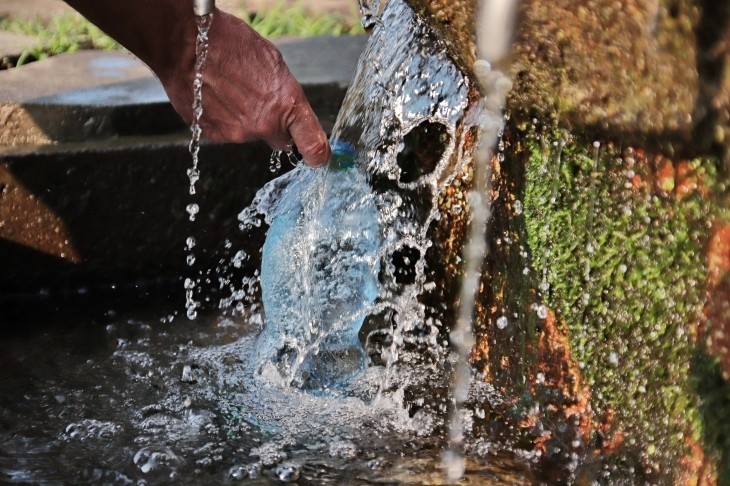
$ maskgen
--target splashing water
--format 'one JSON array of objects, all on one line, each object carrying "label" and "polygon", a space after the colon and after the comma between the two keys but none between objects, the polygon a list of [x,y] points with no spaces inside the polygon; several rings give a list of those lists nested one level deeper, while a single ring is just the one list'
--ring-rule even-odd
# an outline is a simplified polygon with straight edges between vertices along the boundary
[{"label": "splashing water", "polygon": [[[246,314],[241,321],[205,319],[160,329],[143,322],[110,322],[100,339],[106,344],[98,354],[59,367],[99,383],[94,396],[77,396],[51,379],[54,394],[43,392],[50,405],[37,411],[65,417],[81,403],[90,418],[103,417],[105,421],[64,423],[62,438],[54,428],[47,450],[60,453],[64,464],[79,464],[74,452],[82,447],[82,478],[98,482],[155,482],[308,481],[315,484],[373,482],[443,484],[438,457],[446,439],[447,413],[459,391],[450,389],[450,371],[458,361],[448,347],[442,308],[433,308],[420,298],[438,286],[425,264],[426,253],[436,251],[428,231],[440,217],[437,201],[472,155],[466,136],[481,121],[480,110],[468,114],[471,83],[452,62],[428,26],[402,1],[390,0],[381,11],[332,135],[335,157],[326,169],[313,170],[301,165],[266,186],[239,218],[244,229],[261,225],[261,215],[270,223],[261,275],[265,330],[254,339],[263,322],[257,308],[242,306],[259,279],[255,273],[224,302]],[[523,474],[505,476],[485,468],[497,463],[495,447],[480,442],[470,460],[469,484],[502,479],[511,485],[530,482]],[[474,380],[466,393],[470,401],[489,408],[500,400],[488,384]],[[44,479],[43,470],[34,472],[32,462],[11,472],[23,480]],[[194,292],[200,282],[185,280],[188,310],[196,311]],[[11,435],[34,446],[35,431],[19,426]],[[231,248],[231,266],[238,269],[249,255]],[[78,438],[77,432],[102,429],[105,437]],[[197,243],[189,237],[184,248],[191,252]],[[484,417],[484,410],[475,409],[473,417]],[[291,383],[312,390],[304,393]]]},{"label": "splashing water", "polygon": [[[340,386],[368,362],[361,341],[377,335],[384,344],[379,354],[385,366],[381,389],[393,387],[396,364],[404,357],[403,346],[426,348],[436,359],[443,359],[438,326],[418,299],[427,283],[424,258],[432,243],[426,232],[438,214],[437,204],[440,191],[453,179],[456,171],[445,171],[454,154],[465,150],[456,125],[463,119],[468,103],[469,82],[441,50],[434,49],[431,29],[404,3],[393,1],[384,8],[382,28],[375,29],[359,66],[333,131],[333,146],[338,157],[324,170],[312,170],[301,166],[268,184],[239,217],[244,228],[261,212],[271,226],[264,249],[261,280],[266,326],[258,346],[260,371],[273,364],[286,383],[318,389]],[[423,156],[413,139],[430,139],[440,150],[430,167],[423,169],[418,158]],[[353,150],[346,158],[336,148],[347,145]],[[364,321],[370,325],[366,336],[360,336]],[[416,159],[416,165],[403,163],[406,156]]]},{"label": "splashing water", "polygon": [[[234,320],[202,316],[194,323],[159,323],[158,312],[102,318],[104,325],[90,325],[71,330],[52,321],[44,338],[0,341],[0,350],[7,366],[0,370],[4,391],[0,406],[0,474],[3,484],[224,484],[250,480],[254,484],[276,484],[299,475],[301,484],[360,484],[376,482],[415,484],[438,484],[434,449],[428,436],[434,424],[421,415],[410,417],[397,399],[374,406],[354,397],[324,397],[291,388],[275,387],[253,378],[249,371],[255,360],[255,314]],[[481,484],[480,478],[499,479],[508,484],[529,484],[524,467],[507,453],[498,458],[490,455],[489,464],[476,458],[471,465],[473,484]],[[28,360],[26,356],[46,356],[41,360]]]},{"label": "splashing water", "polygon": [[[273,355],[287,380],[309,388],[320,388],[360,370],[364,364],[364,353],[357,336],[364,317],[364,312],[377,296],[376,280],[378,265],[375,255],[379,245],[376,209],[371,191],[360,173],[350,168],[329,168],[322,171],[307,171],[290,180],[277,199],[274,207],[268,209],[271,223],[263,249],[262,272],[262,294],[265,304],[267,326],[259,340],[258,355],[264,360]],[[338,154],[337,143],[334,152]]]},{"label": "splashing water", "polygon": [[[193,102],[192,106],[193,120],[191,126],[191,139],[188,147],[192,158],[192,167],[187,170],[190,185],[189,192],[192,197],[196,194],[195,186],[200,177],[200,172],[198,167],[199,161],[200,141],[202,134],[201,120],[203,113],[202,97],[203,75],[209,49],[208,36],[212,20],[212,14],[201,16],[196,16],[197,29],[196,46],[195,50],[196,56],[193,86]],[[187,278],[184,283],[186,299],[185,305],[187,317],[192,320],[197,317],[197,310],[200,304],[194,297],[194,291],[197,284],[194,280]],[[193,250],[194,244],[190,245],[190,241],[194,240],[191,235],[186,241],[186,262],[189,267],[193,266],[196,260]],[[194,222],[200,209],[198,203],[189,203],[186,207],[190,222]]]}]

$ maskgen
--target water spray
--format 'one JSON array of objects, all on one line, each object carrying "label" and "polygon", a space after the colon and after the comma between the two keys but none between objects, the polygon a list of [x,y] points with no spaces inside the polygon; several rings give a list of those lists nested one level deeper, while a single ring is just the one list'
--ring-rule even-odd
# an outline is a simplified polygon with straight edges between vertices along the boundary
[{"label": "water spray", "polygon": [[[208,50],[208,35],[212,20],[212,15],[215,5],[215,0],[194,0],[193,6],[197,24],[195,72],[193,84],[193,99],[192,108],[193,120],[191,124],[191,139],[189,145],[189,150],[192,160],[192,166],[187,171],[190,184],[189,192],[192,197],[196,194],[195,186],[200,177],[200,172],[198,166],[199,161],[200,141],[202,134],[201,120],[203,113],[202,97],[203,73],[207,58]],[[200,304],[194,298],[194,290],[200,283],[199,279],[195,280],[187,278],[184,285],[185,289],[185,304],[187,317],[191,320],[197,318],[197,309]],[[195,256],[192,250],[194,246],[194,239],[191,235],[186,241],[186,249],[188,253],[185,259],[189,267],[195,263]],[[193,202],[186,206],[190,221],[194,221],[196,216],[200,209],[197,203]]]}]

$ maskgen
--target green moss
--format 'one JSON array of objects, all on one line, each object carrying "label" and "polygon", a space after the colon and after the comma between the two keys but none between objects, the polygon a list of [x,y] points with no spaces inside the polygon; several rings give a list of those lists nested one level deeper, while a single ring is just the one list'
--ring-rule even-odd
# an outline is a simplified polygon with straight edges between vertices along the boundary
[{"label": "green moss", "polygon": [[[526,168],[524,190],[525,223],[534,269],[540,277],[541,298],[568,326],[574,357],[579,361],[584,380],[592,391],[592,407],[598,419],[615,410],[617,426],[625,432],[627,441],[640,444],[649,461],[663,472],[686,454],[683,438],[690,424],[700,421],[700,414],[691,371],[695,347],[689,327],[698,320],[703,301],[705,274],[704,248],[707,240],[707,224],[714,213],[713,204],[697,191],[680,199],[665,190],[674,188],[675,180],[659,179],[655,185],[650,163],[609,146],[599,146],[586,140],[568,140],[565,133],[553,132],[538,134],[532,131],[524,138],[530,159]],[[716,161],[700,157],[690,162],[692,169],[705,185],[712,185],[716,175]],[[634,174],[646,182],[644,188],[635,188],[630,181]]]},{"label": "green moss", "polygon": [[703,442],[710,453],[715,455],[716,462],[719,466],[718,471],[719,484],[730,484],[730,387],[722,377],[721,368],[717,359],[709,357],[703,353],[698,353],[694,361],[694,374],[697,378],[695,382],[697,394],[701,397],[700,413],[701,417],[695,424],[697,434],[701,437]]}]

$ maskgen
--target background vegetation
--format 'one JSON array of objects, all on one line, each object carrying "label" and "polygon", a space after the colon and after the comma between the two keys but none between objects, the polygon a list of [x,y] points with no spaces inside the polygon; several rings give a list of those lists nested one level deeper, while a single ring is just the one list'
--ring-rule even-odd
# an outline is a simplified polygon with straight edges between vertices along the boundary
[{"label": "background vegetation", "polygon": [[[73,52],[83,49],[99,49],[103,50],[120,49],[119,44],[86,19],[74,14],[65,14],[53,18],[49,21],[6,18],[0,20],[0,30],[35,37],[37,41],[36,45],[23,51],[17,60],[6,60],[2,63],[9,67],[21,65],[62,53]],[[251,13],[242,16],[261,35],[268,37],[287,36],[297,36],[301,37],[327,35],[351,35],[364,32],[356,15],[344,16],[334,13],[310,13],[302,3],[291,5],[278,4],[265,12]]]}]

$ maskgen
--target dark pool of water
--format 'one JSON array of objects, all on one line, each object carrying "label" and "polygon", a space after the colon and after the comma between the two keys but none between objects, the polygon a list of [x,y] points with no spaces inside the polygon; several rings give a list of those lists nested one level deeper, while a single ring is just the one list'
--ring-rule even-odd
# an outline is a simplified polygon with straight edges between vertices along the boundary
[{"label": "dark pool of water", "polygon": [[[277,385],[274,380],[254,379],[247,368],[261,324],[259,318],[202,317],[195,322],[179,317],[168,319],[173,313],[157,310],[125,315],[109,314],[79,322],[55,322],[51,317],[28,333],[0,339],[0,483],[57,483],[154,484],[227,483],[266,484],[289,482],[300,484],[443,484],[440,457],[444,444],[437,417],[409,416],[397,395],[377,397],[378,370],[371,368],[358,386],[346,393],[319,396]],[[533,482],[526,464],[494,445],[484,455],[469,458],[465,484],[517,484]]]}]

